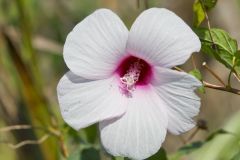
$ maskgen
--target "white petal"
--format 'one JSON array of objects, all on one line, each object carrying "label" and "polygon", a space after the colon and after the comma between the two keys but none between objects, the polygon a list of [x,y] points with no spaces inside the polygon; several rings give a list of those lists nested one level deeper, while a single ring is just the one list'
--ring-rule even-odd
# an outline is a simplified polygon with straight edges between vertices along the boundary
[{"label": "white petal", "polygon": [[99,121],[116,117],[118,117],[124,114],[126,110],[126,97],[121,94],[117,86],[117,82],[112,78],[107,79],[103,80],[90,81],[78,76],[73,74],[72,72],[69,72],[63,76],[59,83],[57,87],[58,98],[62,115],[65,121],[72,127],[77,130],[88,126]]},{"label": "white petal", "polygon": [[183,72],[180,72],[164,68],[155,67],[154,79],[153,84],[162,100],[167,104],[168,115],[169,121],[168,125],[168,129],[171,133],[175,134],[179,134],[187,131],[191,129],[195,126],[195,122],[192,118],[199,113],[200,104],[200,100],[194,91],[202,84],[193,76]]},{"label": "white petal", "polygon": [[170,67],[182,64],[186,61],[193,52],[197,52],[201,49],[201,44],[198,37],[184,21],[175,14],[167,9],[153,8],[145,11],[137,18],[132,27],[129,34],[129,39],[127,44],[127,48],[129,53],[134,55],[147,61],[151,64],[160,66],[165,67]]},{"label": "white petal", "polygon": [[167,127],[167,123],[168,123],[166,111],[164,104],[156,93],[154,93],[152,89],[144,91],[140,90],[135,90],[132,98],[129,98],[129,102],[128,106],[127,111],[123,116],[118,119],[114,119],[100,122],[100,126],[101,140],[103,145],[107,152],[115,156],[119,156],[128,157],[134,159],[144,159],[151,156],[158,151],[161,145],[165,138]]},{"label": "white petal", "polygon": [[76,25],[74,29],[68,34],[64,47],[64,58],[67,65],[72,72],[78,75],[88,79],[100,79],[107,78],[115,70],[120,59],[125,55],[125,51],[128,34],[128,30],[118,16],[111,11],[106,9],[99,9],[89,16],[84,19],[83,21]]}]

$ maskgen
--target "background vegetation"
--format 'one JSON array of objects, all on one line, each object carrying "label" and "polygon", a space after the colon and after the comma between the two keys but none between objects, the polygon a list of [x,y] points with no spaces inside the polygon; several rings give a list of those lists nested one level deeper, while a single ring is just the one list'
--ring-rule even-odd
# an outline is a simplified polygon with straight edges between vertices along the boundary
[{"label": "background vegetation", "polygon": [[61,118],[56,96],[56,85],[67,69],[62,56],[62,49],[66,36],[78,22],[98,8],[110,8],[120,16],[129,28],[139,14],[145,9],[151,7],[163,7],[172,10],[188,23],[198,35],[202,42],[202,51],[190,59],[186,64],[175,69],[184,70],[196,76],[203,82],[203,86],[199,91],[202,101],[201,114],[196,118],[197,127],[182,136],[168,135],[162,149],[149,160],[240,160],[240,83],[239,79],[240,71],[240,54],[237,44],[240,40],[240,0],[190,0],[0,0],[0,159],[9,160],[40,160],[44,159],[51,160],[57,159],[80,160],[97,160],[124,159],[120,157],[113,158],[104,152],[99,143],[97,124],[77,132],[66,125]]}]

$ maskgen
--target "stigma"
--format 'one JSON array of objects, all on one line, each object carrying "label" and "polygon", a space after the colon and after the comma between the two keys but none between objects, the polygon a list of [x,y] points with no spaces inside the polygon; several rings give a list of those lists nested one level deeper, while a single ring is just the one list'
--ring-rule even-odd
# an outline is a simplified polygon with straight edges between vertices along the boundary
[{"label": "stigma", "polygon": [[143,63],[140,63],[140,59],[137,60],[137,61],[130,65],[130,67],[127,71],[125,75],[124,73],[124,76],[120,78],[120,80],[122,84],[121,86],[122,88],[123,89],[131,93],[135,90],[135,85],[138,81],[141,73],[141,69],[145,66],[144,65]]},{"label": "stigma", "polygon": [[147,85],[149,82],[152,76],[151,66],[145,61],[139,58],[132,56],[130,56],[126,58],[121,62],[116,71],[118,73],[120,81],[119,87],[121,92],[127,96],[128,97],[132,97],[132,95],[134,91],[138,86],[143,85]]}]

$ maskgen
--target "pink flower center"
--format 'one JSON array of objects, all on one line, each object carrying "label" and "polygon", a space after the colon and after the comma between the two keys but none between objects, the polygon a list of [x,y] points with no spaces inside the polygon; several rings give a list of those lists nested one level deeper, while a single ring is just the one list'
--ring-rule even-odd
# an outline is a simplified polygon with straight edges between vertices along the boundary
[{"label": "pink flower center", "polygon": [[121,62],[118,67],[116,71],[120,78],[120,86],[122,90],[123,91],[129,94],[130,93],[132,93],[137,86],[140,86],[147,85],[150,81],[152,77],[152,71],[151,67],[147,62],[142,59],[133,56],[129,56],[122,61]]}]

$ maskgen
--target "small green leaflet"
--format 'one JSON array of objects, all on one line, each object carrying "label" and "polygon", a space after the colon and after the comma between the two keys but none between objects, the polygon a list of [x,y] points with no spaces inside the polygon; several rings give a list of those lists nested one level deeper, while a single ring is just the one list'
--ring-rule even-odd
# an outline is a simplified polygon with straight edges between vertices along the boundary
[{"label": "small green leaflet", "polygon": [[201,73],[198,69],[195,69],[189,72],[189,74],[193,75],[195,77],[199,80],[202,81],[203,79]]},{"label": "small green leaflet", "polygon": [[[193,5],[193,11],[194,15],[193,19],[194,23],[193,21],[195,27],[197,27],[202,23],[205,18],[205,15],[204,10],[205,8],[207,12],[208,11],[214,7],[216,5],[217,1],[218,0],[195,0],[194,4]],[[204,8],[202,6],[203,4]]]},{"label": "small green leaflet", "polygon": [[[203,79],[201,72],[197,69],[195,69],[189,72],[189,74],[193,75],[195,77],[199,80],[202,81]],[[204,86],[202,86],[198,88],[198,91],[201,93],[205,93],[205,89]]]},{"label": "small green leaflet", "polygon": [[[211,56],[212,56],[221,63],[231,70],[233,70],[238,74],[240,74],[240,52],[238,51],[238,47],[237,42],[235,39],[231,38],[229,34],[223,30],[214,28],[209,31],[208,29],[204,28],[196,28],[194,31],[199,37],[201,41],[202,45],[201,51]],[[212,42],[211,37],[212,36],[214,43],[214,45]],[[210,34],[211,31],[211,35]]]},{"label": "small green leaflet", "polygon": [[194,2],[193,9],[193,14],[194,12],[193,17],[193,23],[194,27],[198,27],[203,21],[205,18],[205,14],[201,4],[199,0],[197,0]]}]

